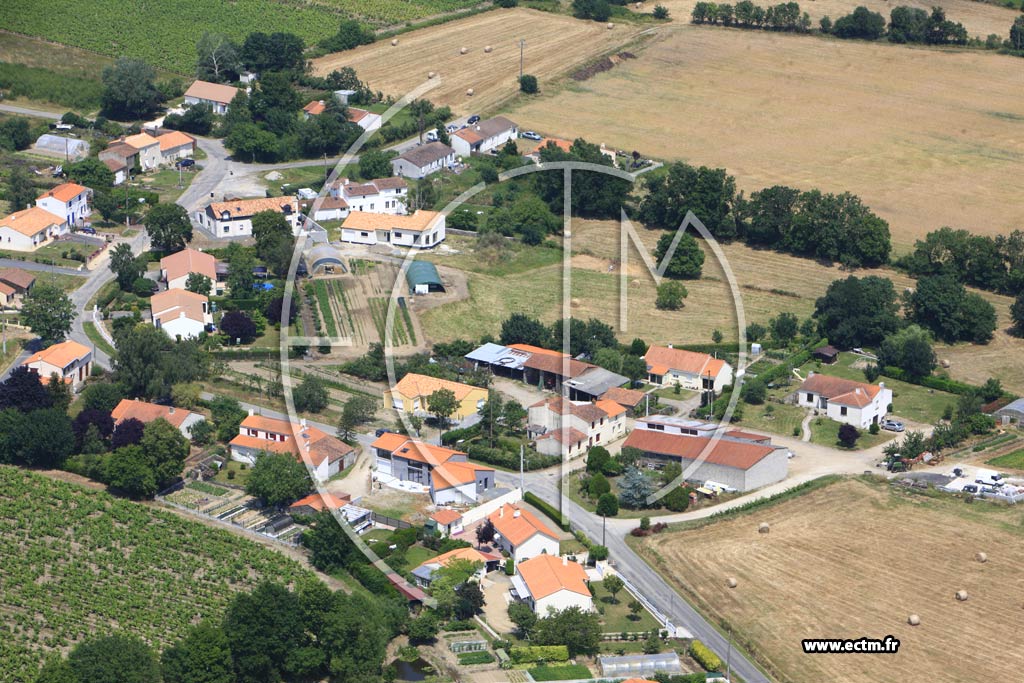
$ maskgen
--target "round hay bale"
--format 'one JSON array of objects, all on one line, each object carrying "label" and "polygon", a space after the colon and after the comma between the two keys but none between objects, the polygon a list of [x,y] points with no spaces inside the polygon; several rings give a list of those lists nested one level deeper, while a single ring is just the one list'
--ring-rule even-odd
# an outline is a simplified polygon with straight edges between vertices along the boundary
[{"label": "round hay bale", "polygon": [[951,364],[950,360],[946,359],[941,359],[940,362],[940,366],[944,368],[948,368],[952,365]]},{"label": "round hay bale", "polygon": [[770,524],[762,522],[758,528],[758,534],[768,534],[770,531]]},{"label": "round hay bale", "polygon": [[427,75],[428,79],[432,79],[436,76],[436,72],[432,71],[429,71]]},{"label": "round hay bale", "polygon": [[395,38],[391,40],[391,44],[392,46],[396,46],[399,44],[399,40],[396,38]]},{"label": "round hay bale", "polygon": [[736,587],[738,583],[736,579],[730,576],[727,580],[727,584],[729,588],[734,588]]},{"label": "round hay bale", "polygon": [[959,590],[955,593],[955,597],[957,601],[967,601],[969,596],[966,590]]},{"label": "round hay bale", "polygon": [[577,298],[572,298],[570,302],[571,303],[571,307],[578,307],[580,304],[580,300]]},{"label": "round hay bale", "polygon": [[982,552],[978,552],[975,556],[976,561],[980,563],[986,563],[988,558],[986,553]]},{"label": "round hay bale", "polygon": [[606,27],[610,30],[614,28],[614,23],[609,22]]},{"label": "round hay bale", "polygon": [[635,4],[635,8],[637,9],[641,9],[643,6],[643,2],[636,2]]},{"label": "round hay bale", "polygon": [[918,626],[920,623],[920,619],[919,615],[915,614],[910,614],[907,619],[907,623],[912,626]]},{"label": "round hay bale", "polygon": [[474,94],[474,89],[470,88],[471,89],[467,89],[466,94],[468,96],[473,96]]},{"label": "round hay bale", "polygon": [[464,55],[468,53],[468,48],[464,47],[463,46],[460,50],[460,54]]},{"label": "round hay bale", "polygon": [[490,45],[488,45],[484,47],[484,52],[487,53],[491,53],[493,49],[494,48]]}]

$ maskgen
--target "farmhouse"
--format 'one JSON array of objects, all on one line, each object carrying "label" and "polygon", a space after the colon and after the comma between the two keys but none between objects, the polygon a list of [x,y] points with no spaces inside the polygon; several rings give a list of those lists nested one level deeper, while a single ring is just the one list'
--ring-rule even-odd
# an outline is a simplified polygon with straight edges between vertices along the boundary
[{"label": "farmhouse", "polygon": [[471,415],[475,415],[487,400],[488,389],[457,382],[409,372],[392,389],[383,391],[384,405],[402,413],[423,416],[429,415],[428,398],[434,392],[440,390],[448,390],[454,393],[458,406],[452,418],[460,421]]},{"label": "farmhouse", "polygon": [[138,163],[138,150],[123,142],[114,142],[98,154],[98,158],[115,174],[115,185],[120,184],[129,178],[131,169]]},{"label": "farmhouse", "polygon": [[184,105],[193,106],[199,104],[205,104],[210,106],[215,114],[221,115],[225,114],[234,98],[241,90],[231,86],[197,80],[184,92]]},{"label": "farmhouse", "polygon": [[515,564],[537,556],[545,554],[558,557],[559,553],[559,540],[557,535],[530,511],[513,504],[505,504],[486,518],[494,525],[496,533],[495,543],[510,556]]},{"label": "farmhouse", "polygon": [[252,216],[263,211],[272,211],[282,213],[296,235],[299,230],[299,220],[298,201],[293,197],[277,197],[272,198],[238,199],[210,203],[202,212],[196,214],[197,222],[215,237],[231,237],[252,236]]},{"label": "farmhouse", "polygon": [[4,292],[3,299],[3,306],[8,307],[19,308],[24,299],[36,281],[36,277],[28,271],[18,268],[0,268],[0,283],[3,287]]},{"label": "farmhouse", "polygon": [[0,281],[0,309],[14,308],[17,302],[18,304],[18,299],[16,297],[16,290],[10,285]]},{"label": "farmhouse", "polygon": [[402,435],[388,432],[381,435],[371,445],[376,456],[376,469],[379,474],[428,487],[431,498],[436,505],[453,504],[471,504],[477,502],[483,494],[495,487],[495,470],[469,462],[466,453],[428,444]]},{"label": "farmhouse", "polygon": [[594,400],[614,386],[619,386],[628,382],[628,378],[611,372],[592,364],[576,360],[564,353],[525,344],[514,344],[505,346],[487,342],[464,357],[474,362],[476,369],[486,365],[496,374],[513,378],[538,387],[560,392],[565,389],[571,400]]},{"label": "farmhouse", "polygon": [[713,389],[716,394],[733,381],[733,368],[723,360],[714,358],[708,354],[676,349],[672,347],[651,346],[644,357],[647,364],[648,379],[651,383],[665,386],[680,385],[682,388],[697,391]]},{"label": "farmhouse", "polygon": [[[785,479],[788,472],[788,452],[785,448],[728,436],[723,436],[716,441],[708,437],[671,434],[644,428],[639,422],[623,443],[623,447],[637,448],[644,452],[643,460],[650,466],[659,468],[670,462],[675,462],[681,465],[687,480],[702,485],[706,482],[714,482],[741,491],[750,491]],[[687,469],[703,458],[692,471]]]},{"label": "farmhouse", "polygon": [[395,177],[373,179],[362,183],[351,182],[346,178],[337,180],[330,188],[329,193],[332,198],[344,200],[351,211],[388,214],[404,214],[408,188],[408,184],[404,179]]},{"label": "farmhouse", "polygon": [[457,154],[467,157],[474,153],[481,154],[496,150],[510,140],[515,140],[518,135],[518,125],[501,115],[487,120],[483,120],[454,132],[451,137],[452,146]]},{"label": "farmhouse", "polygon": [[302,110],[304,120],[307,120],[311,117],[321,115],[326,109],[326,104],[324,100],[314,100],[305,105]]},{"label": "farmhouse", "polygon": [[183,339],[196,338],[211,327],[213,322],[208,297],[182,289],[169,289],[155,294],[150,298],[152,324],[159,329],[161,329],[173,339],[179,337]]},{"label": "farmhouse", "polygon": [[382,119],[381,115],[357,108],[348,107],[348,119],[350,122],[360,126],[363,130],[370,131],[376,130],[380,128],[382,124]]},{"label": "farmhouse", "polygon": [[892,390],[887,388],[883,381],[876,385],[810,372],[807,378],[797,392],[797,405],[824,412],[830,419],[862,428],[879,423],[886,415],[893,400]]},{"label": "farmhouse", "polygon": [[394,175],[417,179],[426,177],[440,170],[454,166],[456,162],[456,153],[453,148],[440,142],[429,142],[407,151],[391,161]]},{"label": "farmhouse", "polygon": [[620,405],[628,411],[635,411],[643,405],[646,399],[646,394],[642,391],[617,387],[612,387],[599,397],[600,399],[614,401]]},{"label": "farmhouse", "polygon": [[157,138],[161,157],[161,164],[170,165],[181,159],[190,158],[193,156],[196,143],[195,139],[183,132],[179,131],[171,131],[161,135]]},{"label": "farmhouse", "polygon": [[54,238],[67,234],[68,226],[63,217],[50,212],[45,209],[36,206],[10,214],[0,220],[0,250],[7,250],[27,252],[34,251]]},{"label": "farmhouse", "polygon": [[190,431],[193,425],[204,420],[204,416],[184,409],[136,400],[128,399],[122,399],[110,414],[116,424],[128,419],[136,419],[145,424],[152,422],[158,419],[164,419],[179,430],[187,438],[191,438]]},{"label": "farmhouse", "polygon": [[33,354],[23,361],[22,365],[38,375],[41,382],[45,384],[49,383],[51,376],[55,373],[65,384],[70,384],[73,390],[77,391],[90,375],[92,356],[92,351],[87,347],[77,342],[69,340],[51,346]]},{"label": "farmhouse", "polygon": [[433,575],[440,569],[449,565],[458,560],[469,562],[476,566],[476,570],[470,578],[474,578],[478,581],[489,572],[497,569],[502,560],[500,555],[482,552],[472,548],[462,547],[442,554],[423,562],[411,572],[417,584],[424,588],[429,588],[433,580]]},{"label": "farmhouse", "polygon": [[91,189],[75,183],[62,183],[42,194],[36,200],[36,206],[63,218],[66,223],[70,226],[78,225],[92,214],[88,202],[93,193]]},{"label": "farmhouse", "polygon": [[125,137],[119,141],[135,150],[137,157],[137,161],[142,170],[147,171],[157,168],[162,162],[159,140],[145,132],[142,132],[137,134]]},{"label": "farmhouse", "polygon": [[210,279],[211,287],[208,296],[214,296],[220,293],[217,281],[216,259],[211,255],[191,248],[187,248],[183,250],[162,258],[160,262],[160,278],[166,285],[168,289],[185,289],[189,275],[194,273],[204,275]]},{"label": "farmhouse", "polygon": [[129,172],[129,168],[127,164],[124,160],[113,156],[106,159],[99,159],[114,175],[113,185],[116,186],[121,184],[128,179]]},{"label": "farmhouse", "polygon": [[300,210],[317,222],[340,220],[344,219],[349,213],[349,205],[344,199],[338,198],[328,195],[316,200],[301,200],[299,203]]},{"label": "farmhouse", "polygon": [[262,452],[291,455],[308,465],[317,480],[322,482],[354,464],[356,453],[351,446],[315,427],[307,425],[303,419],[297,425],[286,420],[251,414],[240,423],[239,432],[229,443],[232,460],[253,464]]},{"label": "farmhouse", "polygon": [[535,443],[537,451],[545,454],[573,457],[584,454],[589,447],[610,443],[624,436],[626,424],[626,410],[615,401],[574,402],[562,397],[551,397],[529,406],[529,431],[537,435]]},{"label": "farmhouse", "polygon": [[400,215],[382,214],[354,211],[350,213],[341,226],[341,241],[368,245],[385,244],[395,247],[430,248],[435,246],[445,239],[445,218],[443,214],[434,211],[418,210],[410,215]]},{"label": "farmhouse", "polygon": [[512,584],[519,599],[529,605],[536,614],[543,617],[548,615],[549,610],[559,611],[572,607],[576,607],[585,612],[593,611],[593,599],[588,587],[589,580],[585,570],[578,562],[571,562],[565,557],[560,558],[555,555],[542,554],[519,563],[516,567],[516,572],[512,579]]}]

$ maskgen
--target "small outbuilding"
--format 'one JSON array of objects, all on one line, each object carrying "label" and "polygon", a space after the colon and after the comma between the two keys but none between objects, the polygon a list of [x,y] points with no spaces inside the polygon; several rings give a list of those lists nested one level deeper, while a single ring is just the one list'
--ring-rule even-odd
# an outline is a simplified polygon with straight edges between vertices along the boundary
[{"label": "small outbuilding", "polygon": [[826,364],[834,364],[838,359],[840,351],[836,348],[830,345],[826,345],[813,350],[812,355],[814,359]]},{"label": "small outbuilding", "polygon": [[1024,423],[1024,398],[1013,401],[995,411],[995,417],[1013,422]]},{"label": "small outbuilding", "polygon": [[406,273],[406,277],[409,287],[410,294],[426,294],[432,292],[445,292],[445,288],[435,265],[426,261],[413,261],[410,265]]}]

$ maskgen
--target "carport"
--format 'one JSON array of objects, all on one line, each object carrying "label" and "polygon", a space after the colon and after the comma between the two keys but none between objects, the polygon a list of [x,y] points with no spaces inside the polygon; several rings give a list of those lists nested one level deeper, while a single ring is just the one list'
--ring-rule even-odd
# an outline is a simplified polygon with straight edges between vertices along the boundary
[{"label": "carport", "polygon": [[410,294],[426,294],[432,292],[446,292],[438,272],[433,263],[422,261],[413,261],[410,265],[406,273],[406,279],[409,286],[409,290]]}]

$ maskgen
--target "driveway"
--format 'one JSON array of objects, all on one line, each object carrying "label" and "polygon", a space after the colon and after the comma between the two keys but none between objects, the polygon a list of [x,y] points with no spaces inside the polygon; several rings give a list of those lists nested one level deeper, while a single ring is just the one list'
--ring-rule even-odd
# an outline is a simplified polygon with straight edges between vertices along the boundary
[{"label": "driveway", "polygon": [[507,609],[510,600],[509,591],[511,584],[510,578],[501,569],[486,575],[481,584],[484,593],[485,603],[483,610],[483,616],[492,629],[503,635],[509,633],[515,629],[515,625],[508,616]]}]

